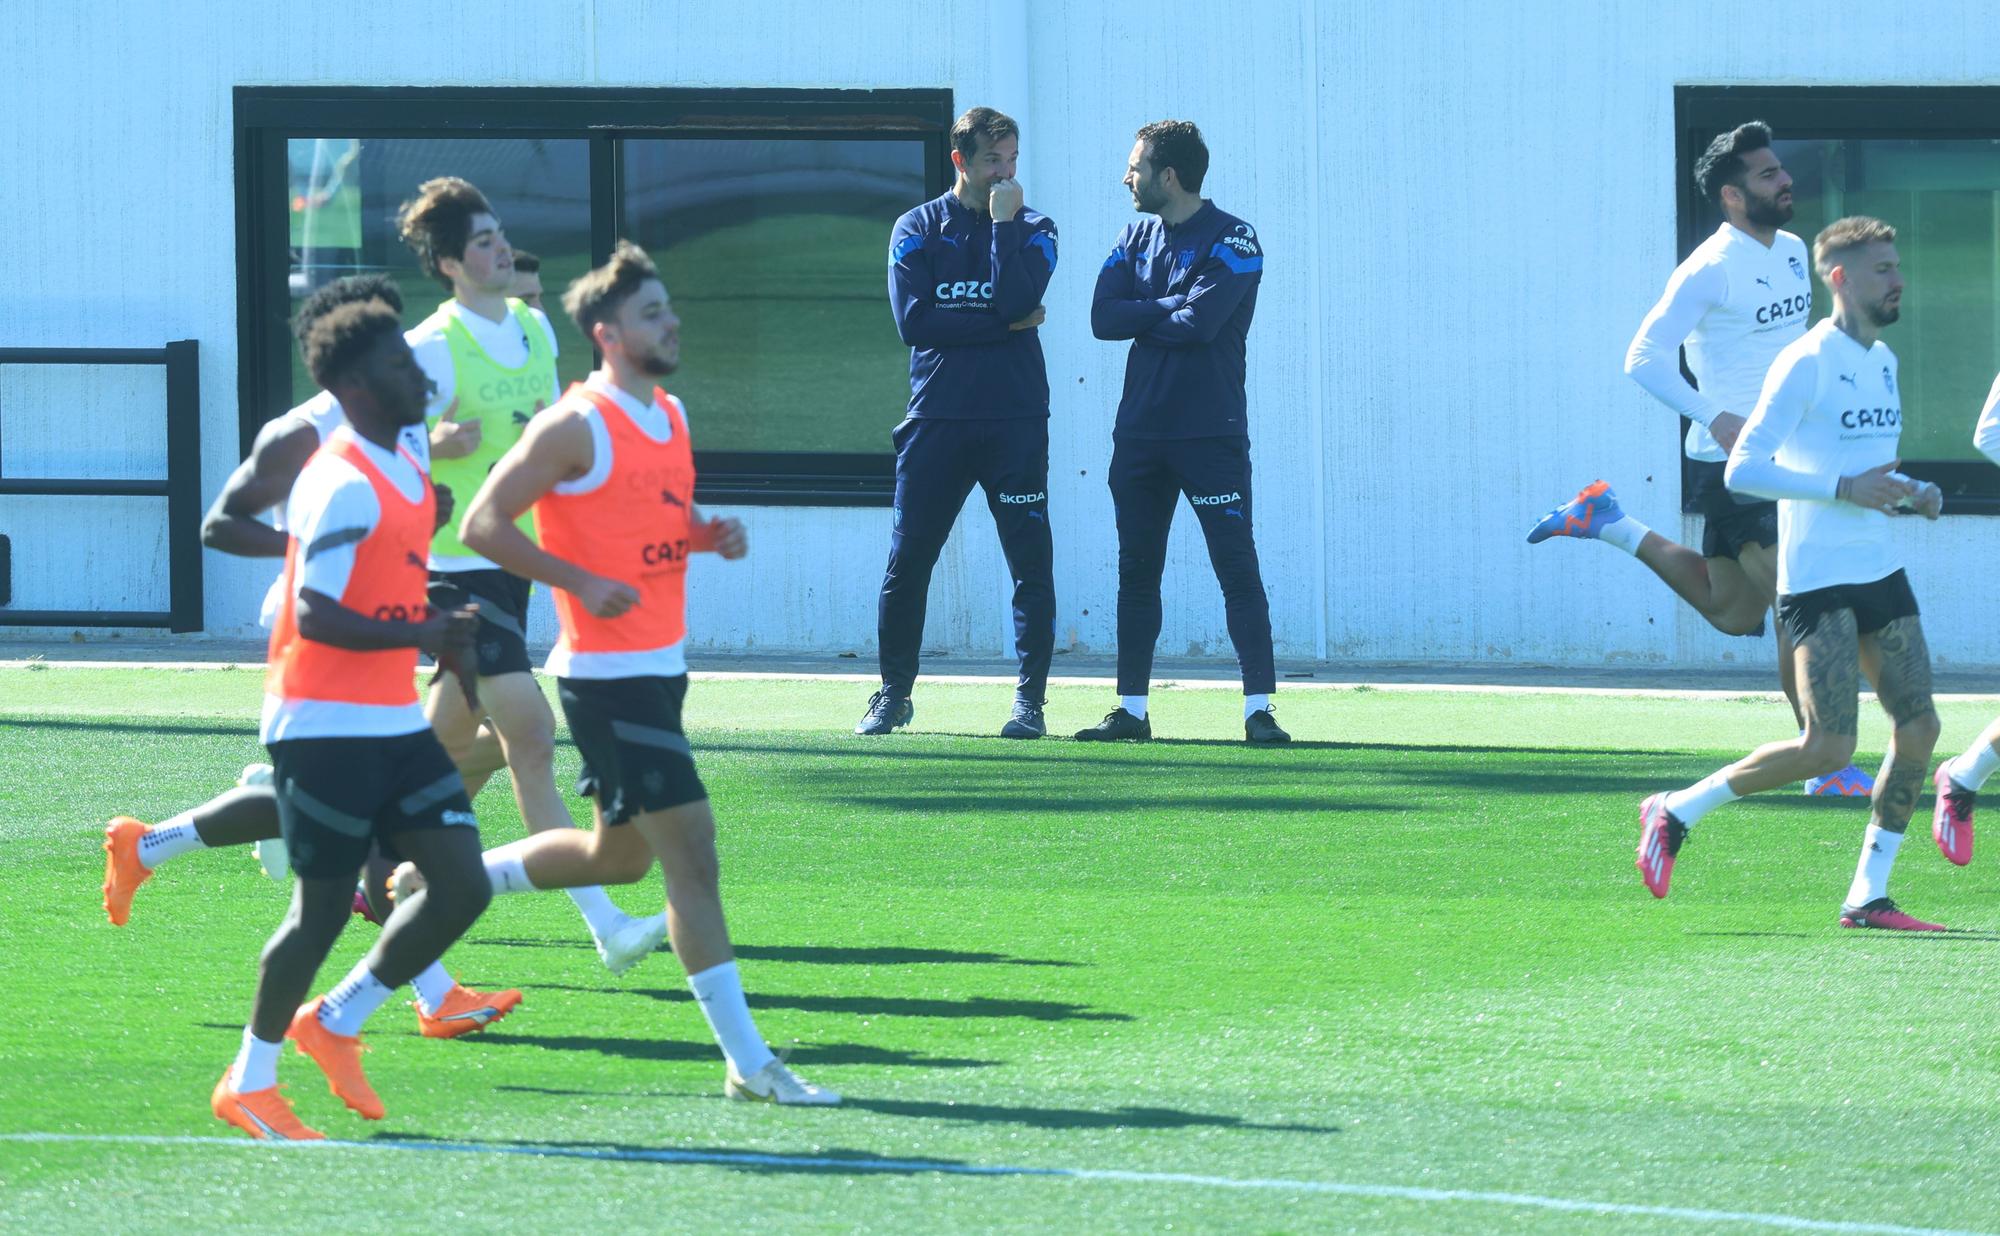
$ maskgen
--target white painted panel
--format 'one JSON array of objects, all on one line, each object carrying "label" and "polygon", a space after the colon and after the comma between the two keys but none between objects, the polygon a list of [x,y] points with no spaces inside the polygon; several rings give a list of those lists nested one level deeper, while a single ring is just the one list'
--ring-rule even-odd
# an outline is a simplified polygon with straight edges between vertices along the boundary
[{"label": "white painted panel", "polygon": [[126,479],[163,480],[167,474],[165,368],[151,365],[8,365],[0,365],[0,475],[7,478]]},{"label": "white painted panel", "polygon": [[0,532],[12,541],[12,609],[90,609],[163,612],[169,605],[165,505],[162,498],[0,496]]}]

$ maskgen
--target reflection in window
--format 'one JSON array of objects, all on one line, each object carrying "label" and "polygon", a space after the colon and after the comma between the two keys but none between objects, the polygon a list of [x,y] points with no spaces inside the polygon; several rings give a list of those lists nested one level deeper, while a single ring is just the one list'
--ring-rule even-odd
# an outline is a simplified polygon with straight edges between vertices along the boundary
[{"label": "reflection in window", "polygon": [[[404,325],[412,327],[431,314],[450,292],[421,271],[414,256],[395,234],[395,213],[423,181],[442,175],[458,175],[478,186],[494,208],[510,241],[542,256],[544,288],[557,291],[590,266],[591,225],[587,139],[289,139],[287,140],[290,266],[287,284],[292,305],[333,279],[360,272],[388,272],[397,282],[405,299]],[[548,302],[560,349],[559,374],[564,384],[583,378],[592,365],[592,351],[551,298]],[[291,389],[294,403],[309,397],[315,387],[293,348]]]},{"label": "reflection in window", "polygon": [[682,368],[668,383],[688,404],[698,444],[705,451],[883,453],[908,400],[908,353],[895,332],[886,294],[886,241],[897,216],[927,198],[924,144],[917,140],[634,140],[624,142],[624,231],[658,262],[682,321]]},{"label": "reflection in window", "polygon": [[[1971,430],[2000,363],[2000,242],[2000,141],[1959,139],[1907,140],[1780,140],[1773,147],[1794,179],[1795,218],[1787,227],[1809,243],[1829,221],[1855,214],[1877,216],[1898,229],[1897,247],[1909,285],[1899,321],[1883,338],[1899,357],[1904,416],[1901,452],[1906,460],[1969,461],[1982,458],[1971,448]],[[1815,321],[1831,313],[1832,297],[1822,285],[1815,287]]]}]

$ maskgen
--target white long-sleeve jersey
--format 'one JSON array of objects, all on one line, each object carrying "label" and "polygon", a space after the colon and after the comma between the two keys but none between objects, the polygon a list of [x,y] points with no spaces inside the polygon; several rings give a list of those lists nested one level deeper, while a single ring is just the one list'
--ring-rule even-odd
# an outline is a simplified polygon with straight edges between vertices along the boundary
[{"label": "white long-sleeve jersey", "polygon": [[[1766,374],[1781,350],[1804,333],[1812,307],[1812,285],[1806,246],[1798,236],[1780,230],[1768,248],[1747,233],[1726,222],[1675,269],[1660,300],[1648,311],[1628,349],[1624,372],[1671,409],[1692,420],[1684,445],[1689,458],[1720,462],[1727,457],[1706,426],[1722,411],[1746,417],[1757,400]],[[1700,389],[1689,385],[1680,369],[1681,345]]]},{"label": "white long-sleeve jersey", "polygon": [[1902,567],[1886,514],[1834,498],[1840,480],[1897,459],[1901,426],[1896,357],[1880,339],[1866,349],[1827,318],[1780,352],[1765,380],[1762,393],[1730,455],[1726,473],[1729,489],[1779,500],[1779,593],[1792,595],[1840,584],[1867,583],[1882,579]]},{"label": "white long-sleeve jersey", "polygon": [[1976,448],[1989,459],[2000,465],[2000,377],[1996,377],[1976,426],[1973,442]]}]

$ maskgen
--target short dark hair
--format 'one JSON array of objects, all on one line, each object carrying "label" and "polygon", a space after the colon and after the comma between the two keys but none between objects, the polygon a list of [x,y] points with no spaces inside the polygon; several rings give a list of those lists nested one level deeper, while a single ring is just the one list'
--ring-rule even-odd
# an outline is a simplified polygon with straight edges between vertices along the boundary
[{"label": "short dark hair", "polygon": [[563,306],[587,340],[591,336],[594,325],[612,318],[624,303],[647,282],[660,280],[656,266],[642,248],[627,240],[619,240],[607,263],[586,272],[569,285],[562,298]]},{"label": "short dark hair", "polygon": [[1880,242],[1893,243],[1897,235],[1894,227],[1876,218],[1865,216],[1847,216],[1830,223],[1817,234],[1813,246],[1813,259],[1816,270],[1824,280],[1833,268],[1841,264],[1840,259],[1856,248],[1871,243]]},{"label": "short dark hair", "polygon": [[1703,196],[1719,206],[1723,187],[1731,184],[1743,189],[1746,170],[1744,155],[1771,147],[1772,129],[1762,120],[1752,120],[1716,136],[1697,160],[1694,169],[1694,178],[1698,189]]},{"label": "short dark hair", "polygon": [[539,272],[541,265],[541,259],[532,252],[518,248],[513,248],[513,268],[516,273],[525,274],[533,274]]},{"label": "short dark hair", "polygon": [[363,356],[385,336],[401,335],[400,317],[381,302],[369,301],[338,306],[316,320],[304,340],[305,362],[314,380],[322,389],[330,389],[350,375]]},{"label": "short dark hair", "polygon": [[984,137],[989,146],[1008,137],[1019,138],[1018,124],[1010,117],[991,108],[981,106],[971,108],[955,121],[950,131],[952,146],[967,159],[978,153],[979,138]]},{"label": "short dark hair", "polygon": [[420,184],[416,197],[402,204],[397,217],[399,236],[416,254],[424,271],[450,289],[451,281],[437,266],[441,259],[462,259],[472,233],[472,220],[476,215],[493,213],[482,193],[469,182],[457,177],[439,177]]},{"label": "short dark hair", "polygon": [[1209,162],[1209,153],[1198,127],[1192,121],[1164,120],[1145,125],[1137,132],[1137,139],[1146,145],[1148,159],[1157,175],[1159,170],[1170,167],[1175,169],[1180,186],[1188,192],[1199,193]]},{"label": "short dark hair", "polygon": [[322,316],[343,305],[379,301],[399,315],[403,312],[404,303],[399,286],[387,273],[370,273],[336,279],[321,287],[302,302],[295,315],[293,325],[295,337],[301,348],[313,326]]}]

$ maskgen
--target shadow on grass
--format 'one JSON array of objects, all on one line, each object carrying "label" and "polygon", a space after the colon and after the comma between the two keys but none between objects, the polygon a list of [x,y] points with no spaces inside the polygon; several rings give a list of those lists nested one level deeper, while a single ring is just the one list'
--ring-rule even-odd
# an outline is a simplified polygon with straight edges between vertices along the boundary
[{"label": "shadow on grass", "polygon": [[433,1139],[421,1135],[384,1132],[372,1136],[368,1142],[419,1150],[468,1153],[503,1153],[537,1157],[718,1167],[755,1174],[859,1175],[916,1175],[937,1172],[977,1175],[1068,1175],[1063,1170],[1010,1167],[985,1168],[955,1159],[891,1159],[872,1152],[835,1147],[804,1154],[716,1147],[681,1149],[644,1146],[630,1143],[573,1141],[551,1142],[514,1139]]},{"label": "shadow on grass", "polygon": [[141,721],[83,719],[67,717],[0,717],[0,728],[15,727],[37,730],[59,730],[145,734],[167,733],[255,738],[259,732],[259,723],[255,718],[242,721],[196,721],[165,717],[151,718]]},{"label": "shadow on grass", "polygon": [[[775,995],[767,993],[747,993],[748,1003],[754,1008],[888,1017],[892,1016],[946,1018],[1017,1018],[1045,1022],[1074,1021],[1129,1022],[1135,1019],[1129,1014],[1090,1010],[1088,1006],[1056,1001],[998,999],[975,996],[960,1000],[892,997]],[[685,988],[621,988],[539,983],[537,989],[611,995],[628,994],[671,1003],[693,1003],[695,997]]]},{"label": "shadow on grass", "polygon": [[[864,965],[950,964],[1080,968],[1088,963],[1054,959],[1019,958],[1000,953],[889,946],[763,946],[738,944],[734,948],[737,959],[823,965]],[[594,946],[589,941],[570,939],[485,938],[474,936],[463,941],[468,945],[563,949],[592,951]],[[671,953],[671,949],[663,944],[656,952]]]},{"label": "shadow on grass", "polygon": [[[670,1039],[572,1035],[544,1036],[518,1035],[488,1030],[475,1035],[462,1036],[462,1041],[483,1047],[531,1047],[555,1051],[585,1052],[631,1060],[723,1063],[719,1049],[710,1041],[695,1042]],[[1002,1061],[954,1057],[938,1057],[869,1045],[836,1043],[830,1044],[800,1044],[788,1057],[801,1065],[860,1065],[946,1069],[974,1069],[998,1066]]]},{"label": "shadow on grass", "polygon": [[1011,1124],[1040,1129],[1181,1129],[1207,1127],[1249,1131],[1331,1134],[1343,1132],[1337,1125],[1263,1124],[1230,1114],[1197,1112],[1163,1107],[1129,1106],[1106,1110],[1049,1108],[968,1103],[857,1098],[850,1096],[843,1099],[843,1107],[907,1118],[990,1124]]},{"label": "shadow on grass", "polygon": [[[2000,932],[1983,929],[1947,929],[1943,931],[1915,931],[1863,930],[1843,937],[1870,941],[1900,939],[1937,944],[1954,943],[2000,943]],[[1688,931],[1683,934],[1697,937],[1811,939],[1825,938],[1828,933],[1741,930],[1737,931]]]}]

